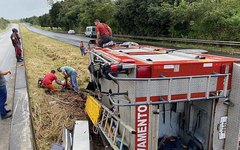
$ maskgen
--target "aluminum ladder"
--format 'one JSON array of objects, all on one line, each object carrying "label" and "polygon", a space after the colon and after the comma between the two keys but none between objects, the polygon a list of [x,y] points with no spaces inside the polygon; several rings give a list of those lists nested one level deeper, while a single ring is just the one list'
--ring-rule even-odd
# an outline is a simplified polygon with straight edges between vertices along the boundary
[{"label": "aluminum ladder", "polygon": [[[111,147],[115,150],[123,150],[123,147],[124,145],[128,147],[128,145],[125,141],[125,136],[127,131],[128,132],[131,134],[136,134],[136,132],[133,128],[128,125],[118,117],[110,110],[105,106],[104,105],[100,105],[102,106],[102,115],[100,120],[97,125],[109,143]],[[120,132],[120,126],[122,130],[122,131],[119,135],[118,132]]]}]

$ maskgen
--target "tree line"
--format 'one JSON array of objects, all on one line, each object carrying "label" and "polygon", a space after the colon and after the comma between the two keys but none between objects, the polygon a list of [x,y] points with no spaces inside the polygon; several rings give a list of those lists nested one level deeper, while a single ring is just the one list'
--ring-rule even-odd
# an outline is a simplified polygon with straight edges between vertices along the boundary
[{"label": "tree line", "polygon": [[0,30],[6,29],[9,23],[9,21],[3,18],[0,18]]},{"label": "tree line", "polygon": [[66,31],[70,29],[73,29],[79,32],[85,31],[85,26],[94,25],[94,20],[97,18],[106,23],[112,28],[115,34],[141,35],[144,36],[154,36],[177,37],[207,39],[230,40],[240,40],[240,15],[240,0],[64,0],[64,1],[53,3],[51,8],[48,14],[45,14],[39,17],[34,16],[34,17],[23,19],[27,22],[45,27],[51,27],[60,28]]}]

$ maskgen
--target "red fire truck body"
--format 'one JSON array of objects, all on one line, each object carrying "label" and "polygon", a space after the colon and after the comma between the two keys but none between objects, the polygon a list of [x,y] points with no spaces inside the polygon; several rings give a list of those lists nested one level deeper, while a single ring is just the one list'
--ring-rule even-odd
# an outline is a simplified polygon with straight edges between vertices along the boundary
[{"label": "red fire truck body", "polygon": [[[120,119],[135,130],[134,134],[128,133],[123,135],[125,140],[120,142],[126,144],[128,149],[143,150],[161,149],[161,140],[167,136],[176,136],[181,137],[182,141],[187,145],[193,139],[201,143],[195,145],[202,145],[203,150],[211,149],[214,141],[213,130],[215,120],[220,118],[214,117],[213,113],[216,108],[214,108],[215,103],[214,100],[228,97],[231,86],[231,75],[233,68],[233,63],[240,62],[239,59],[225,57],[206,54],[187,54],[164,48],[146,46],[127,48],[122,47],[108,48],[96,48],[90,54],[90,60],[94,67],[100,75],[91,74],[93,79],[100,87],[100,92],[109,93],[108,96],[103,96],[101,102],[109,108],[113,108],[120,117]],[[113,93],[125,93],[128,95],[122,96],[121,94],[111,95]],[[198,120],[194,119],[199,117],[201,123],[197,124]],[[118,129],[124,131],[123,126]],[[220,147],[224,144],[215,144]],[[205,126],[203,122],[208,122]]]}]

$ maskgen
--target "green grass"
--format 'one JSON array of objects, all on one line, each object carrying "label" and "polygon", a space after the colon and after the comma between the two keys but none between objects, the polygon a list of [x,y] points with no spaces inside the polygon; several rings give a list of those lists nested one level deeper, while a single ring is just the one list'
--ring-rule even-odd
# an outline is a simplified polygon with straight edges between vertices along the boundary
[{"label": "green grass", "polygon": [[7,28],[1,29],[0,27],[0,33],[6,31],[9,27],[10,29],[10,24],[9,24],[5,27]]}]

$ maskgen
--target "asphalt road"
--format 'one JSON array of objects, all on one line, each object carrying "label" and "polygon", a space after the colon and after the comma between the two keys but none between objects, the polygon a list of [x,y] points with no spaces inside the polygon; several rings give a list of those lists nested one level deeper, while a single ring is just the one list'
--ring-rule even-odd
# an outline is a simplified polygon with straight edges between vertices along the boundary
[{"label": "asphalt road", "polygon": [[[5,76],[5,77],[7,81],[7,88],[8,94],[7,105],[7,109],[12,109],[13,100],[14,94],[15,78],[16,64],[15,51],[13,46],[12,45],[10,38],[11,33],[13,32],[11,30],[14,26],[14,28],[18,28],[18,25],[14,24],[4,32],[2,33],[0,33],[0,70],[11,70],[12,74],[10,75]],[[9,147],[9,141],[11,125],[11,118],[9,118],[5,120],[0,120],[0,150],[7,150]]]},{"label": "asphalt road", "polygon": [[39,29],[34,27],[29,24],[24,24],[26,28],[33,32],[47,36],[51,38],[56,39],[60,41],[65,42],[69,44],[74,45],[79,47],[79,42],[82,41],[85,43],[88,43],[90,39],[91,40],[94,38],[89,38],[82,36],[72,35],[60,33],[57,33],[44,30]]},{"label": "asphalt road", "polygon": [[[0,34],[0,69],[3,69],[4,70],[9,68],[11,64],[10,62],[9,64],[9,60],[13,57],[15,58],[15,54],[14,47],[12,45],[10,38],[10,36],[12,32],[11,29],[13,28],[9,28],[8,30]],[[16,25],[11,26],[17,28],[17,25]]]}]

